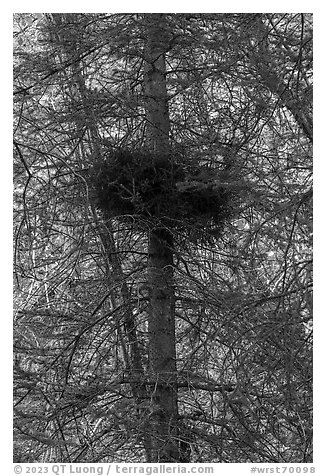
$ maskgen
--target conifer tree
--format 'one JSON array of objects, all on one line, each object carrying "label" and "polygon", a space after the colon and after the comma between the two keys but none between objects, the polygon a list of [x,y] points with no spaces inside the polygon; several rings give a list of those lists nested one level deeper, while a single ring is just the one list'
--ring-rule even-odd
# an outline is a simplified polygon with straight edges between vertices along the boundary
[{"label": "conifer tree", "polygon": [[16,14],[14,26],[15,44],[14,128],[15,229],[15,461],[26,462],[308,462],[312,460],[311,393],[311,290],[312,20],[310,14],[181,14]]}]

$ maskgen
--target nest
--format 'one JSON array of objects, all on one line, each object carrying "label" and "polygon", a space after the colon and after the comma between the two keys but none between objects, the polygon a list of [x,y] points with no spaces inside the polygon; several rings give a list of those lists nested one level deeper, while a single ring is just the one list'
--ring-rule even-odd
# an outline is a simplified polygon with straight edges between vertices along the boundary
[{"label": "nest", "polygon": [[118,150],[93,166],[89,178],[89,182],[94,192],[96,204],[107,216],[136,221],[139,225],[143,223],[154,225],[158,223],[162,226],[177,229],[194,226],[217,231],[232,214],[230,203],[233,192],[226,180],[225,171],[204,167],[195,166],[179,156],[157,156],[141,151]]}]

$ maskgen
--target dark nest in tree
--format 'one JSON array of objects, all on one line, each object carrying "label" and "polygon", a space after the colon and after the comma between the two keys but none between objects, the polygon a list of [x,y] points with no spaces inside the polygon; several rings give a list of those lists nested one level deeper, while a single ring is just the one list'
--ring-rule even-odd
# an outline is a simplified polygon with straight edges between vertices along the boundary
[{"label": "dark nest in tree", "polygon": [[231,204],[234,191],[226,171],[211,167],[189,164],[189,160],[179,154],[174,156],[158,156],[142,151],[118,150],[108,155],[104,160],[95,162],[90,172],[89,179],[96,205],[102,210],[107,217],[118,217],[124,220],[131,220],[140,227],[148,226],[163,226],[173,229],[185,229],[190,226],[194,226],[218,234],[226,221],[232,216],[232,208]]}]

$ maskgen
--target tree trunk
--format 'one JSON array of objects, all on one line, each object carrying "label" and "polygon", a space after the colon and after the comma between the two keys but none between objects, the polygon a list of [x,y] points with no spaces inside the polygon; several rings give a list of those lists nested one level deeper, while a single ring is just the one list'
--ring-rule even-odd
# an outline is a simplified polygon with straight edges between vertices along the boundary
[{"label": "tree trunk", "polygon": [[[149,320],[148,325],[150,370],[156,382],[152,389],[152,409],[150,417],[150,425],[152,444],[152,462],[170,462],[179,461],[177,417],[178,413],[177,404],[175,330],[173,272],[173,237],[171,231],[161,226],[154,226],[149,233],[148,264],[148,276],[150,293],[149,298]],[[144,75],[144,84],[147,126],[147,142],[153,153],[153,157],[169,160],[170,155],[169,132],[170,128],[165,77],[165,55],[168,43],[164,14],[150,14],[145,16],[147,39],[146,52],[146,61]]]},{"label": "tree trunk", "polygon": [[171,232],[161,229],[151,231],[149,238],[148,276],[150,289],[150,311],[148,327],[149,341],[149,352],[150,370],[156,382],[152,390],[152,410],[151,414],[152,432],[152,458],[154,462],[168,462],[179,461],[177,438],[178,434],[177,423],[177,414],[176,361],[173,274],[173,253]]}]

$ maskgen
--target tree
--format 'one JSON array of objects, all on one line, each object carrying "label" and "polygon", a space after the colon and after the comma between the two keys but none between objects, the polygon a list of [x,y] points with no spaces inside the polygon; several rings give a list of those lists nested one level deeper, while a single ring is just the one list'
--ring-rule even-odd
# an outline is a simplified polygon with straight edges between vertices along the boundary
[{"label": "tree", "polygon": [[311,153],[312,131],[311,106],[311,16],[302,14],[65,14],[43,15],[21,14],[15,16],[15,185],[15,274],[16,278],[15,357],[15,460],[20,461],[147,461],[290,462],[311,461]]},{"label": "tree", "polygon": [[[149,356],[150,370],[153,374],[156,381],[152,391],[152,396],[155,407],[152,411],[153,440],[152,445],[153,456],[151,461],[160,462],[182,461],[182,456],[177,446],[178,436],[177,379],[174,300],[173,279],[173,236],[171,231],[165,227],[155,227],[149,232],[148,259],[149,307],[150,311],[148,322]],[[144,89],[148,139],[155,158],[154,166],[163,160],[169,165],[169,160],[171,156],[169,135],[170,129],[166,80],[165,54],[168,49],[168,33],[164,14],[154,14],[146,16],[147,43],[144,49],[145,56]]]}]

